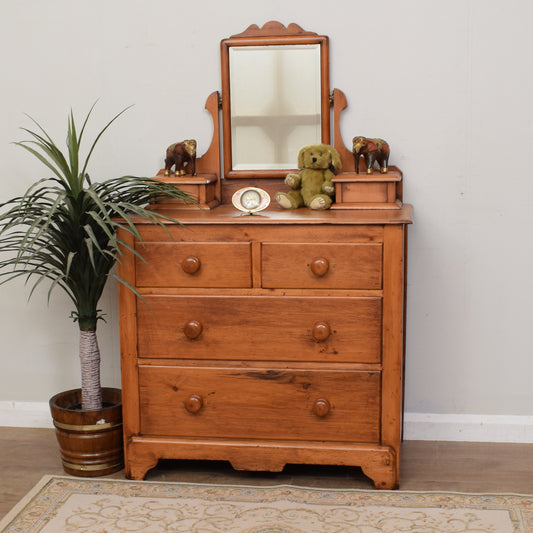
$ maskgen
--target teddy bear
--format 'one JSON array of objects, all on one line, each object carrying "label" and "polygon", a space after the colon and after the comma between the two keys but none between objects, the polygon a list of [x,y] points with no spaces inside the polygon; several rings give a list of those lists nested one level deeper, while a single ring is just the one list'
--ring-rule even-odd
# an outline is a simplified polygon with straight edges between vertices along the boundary
[{"label": "teddy bear", "polygon": [[314,144],[302,147],[298,155],[298,168],[302,170],[297,174],[293,173],[287,174],[284,183],[292,189],[289,193],[281,192],[276,193],[275,199],[280,206],[285,209],[294,209],[304,206],[314,209],[327,209],[331,206],[334,193],[334,186],[332,182],[334,175],[333,170],[342,168],[340,157],[336,149],[329,145],[323,144]]}]

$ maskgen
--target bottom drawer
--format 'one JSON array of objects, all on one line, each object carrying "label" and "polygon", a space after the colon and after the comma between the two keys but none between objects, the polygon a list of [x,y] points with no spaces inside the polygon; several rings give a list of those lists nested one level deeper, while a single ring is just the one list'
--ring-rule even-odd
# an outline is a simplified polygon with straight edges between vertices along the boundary
[{"label": "bottom drawer", "polygon": [[380,442],[380,396],[381,380],[379,371],[316,370],[210,367],[140,366],[139,370],[140,392],[141,433],[145,435],[192,437],[214,437],[359,442]]}]

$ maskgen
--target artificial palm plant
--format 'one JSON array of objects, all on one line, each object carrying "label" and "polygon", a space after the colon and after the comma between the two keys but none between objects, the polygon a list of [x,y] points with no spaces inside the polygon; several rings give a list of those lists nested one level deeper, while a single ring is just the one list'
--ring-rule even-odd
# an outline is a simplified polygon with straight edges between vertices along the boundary
[{"label": "artificial palm plant", "polygon": [[94,410],[102,408],[100,373],[100,355],[96,334],[97,321],[103,317],[97,305],[110,275],[125,283],[111,268],[121,259],[121,246],[126,250],[128,245],[117,238],[116,230],[120,227],[138,236],[132,217],[144,217],[163,225],[165,217],[146,206],[160,198],[168,197],[187,202],[193,201],[185,193],[176,187],[157,180],[128,176],[93,183],[87,173],[88,164],[99,138],[127,108],[116,115],[96,136],[84,160],[80,156],[80,148],[87,123],[93,109],[93,105],[86,117],[78,134],[72,111],[68,117],[67,150],[66,156],[36,120],[37,132],[22,127],[32,139],[15,143],[34,155],[53,173],[53,177],[38,180],[22,195],[0,205],[0,275],[2,283],[20,276],[32,281],[30,296],[42,282],[49,282],[48,299],[53,290],[58,287],[64,290],[74,304],[72,316],[80,328],[80,346],[82,410]]}]

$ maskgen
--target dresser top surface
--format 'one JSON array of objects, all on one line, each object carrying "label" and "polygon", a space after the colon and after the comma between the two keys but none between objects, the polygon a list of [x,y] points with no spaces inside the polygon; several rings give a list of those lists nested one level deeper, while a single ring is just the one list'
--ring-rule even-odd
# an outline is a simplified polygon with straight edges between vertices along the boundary
[{"label": "dresser top surface", "polygon": [[[405,204],[399,209],[363,209],[313,210],[306,208],[302,208],[291,210],[284,210],[276,206],[272,206],[268,209],[259,213],[250,215],[239,212],[232,205],[222,205],[210,210],[192,209],[186,209],[158,208],[157,211],[163,215],[170,217],[184,224],[251,224],[255,225],[302,224],[328,224],[337,225],[348,224],[352,225],[357,224],[410,224],[413,220],[413,209],[411,205]],[[150,220],[140,219],[138,223],[150,223]]]}]

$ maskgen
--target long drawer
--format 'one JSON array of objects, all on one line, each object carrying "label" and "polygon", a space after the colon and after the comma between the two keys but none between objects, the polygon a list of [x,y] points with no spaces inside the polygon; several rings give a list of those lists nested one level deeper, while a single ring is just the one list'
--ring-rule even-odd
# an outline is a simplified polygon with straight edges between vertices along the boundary
[{"label": "long drawer", "polygon": [[381,379],[379,371],[333,371],[211,367],[201,367],[141,366],[139,370],[141,434],[146,435],[159,435],[189,437],[276,439],[357,442],[380,442],[380,399]]},{"label": "long drawer", "polygon": [[266,288],[313,288],[336,289],[382,289],[382,243],[352,243],[348,244],[334,243],[317,244],[303,243],[262,243],[262,286]]},{"label": "long drawer", "polygon": [[319,361],[377,363],[381,361],[381,327],[382,299],[377,297],[207,296],[153,296],[146,296],[146,304],[139,300],[137,306],[138,330],[138,353],[140,357],[157,358],[287,361]]},{"label": "long drawer", "polygon": [[144,261],[136,256],[136,286],[141,287],[168,287],[247,288],[252,286],[251,244],[247,242],[239,243],[191,243],[169,242],[148,242],[136,244],[137,251],[142,255]]}]

